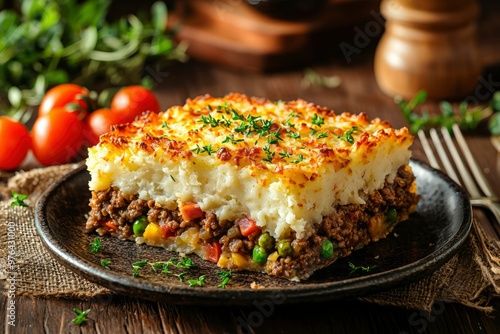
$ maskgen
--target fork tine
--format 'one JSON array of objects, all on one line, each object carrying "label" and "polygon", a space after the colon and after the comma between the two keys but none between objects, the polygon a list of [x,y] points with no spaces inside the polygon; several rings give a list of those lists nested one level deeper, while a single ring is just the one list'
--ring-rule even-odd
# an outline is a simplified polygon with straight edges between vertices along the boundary
[{"label": "fork tine", "polygon": [[448,149],[457,168],[465,186],[471,197],[480,197],[481,195],[475,183],[463,162],[459,153],[450,135],[449,131],[445,128],[441,128],[441,132]]},{"label": "fork tine", "polygon": [[458,125],[454,123],[453,128],[454,134],[468,164],[479,186],[486,196],[491,197],[496,197],[495,193],[491,186],[487,182],[485,177],[475,160],[462,134]]},{"label": "fork tine", "polygon": [[417,134],[421,143],[425,154],[428,159],[431,166],[436,169],[440,169],[440,167],[435,156],[428,140],[423,130],[418,130]]},{"label": "fork tine", "polygon": [[436,129],[433,128],[428,131],[430,135],[439,157],[444,167],[446,172],[450,178],[458,184],[461,184],[459,179],[452,166],[445,150],[437,133]]}]

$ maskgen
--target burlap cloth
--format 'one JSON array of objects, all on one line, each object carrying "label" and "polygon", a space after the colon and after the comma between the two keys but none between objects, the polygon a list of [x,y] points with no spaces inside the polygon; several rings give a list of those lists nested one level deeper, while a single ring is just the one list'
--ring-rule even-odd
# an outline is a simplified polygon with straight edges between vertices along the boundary
[{"label": "burlap cloth", "polygon": [[[57,167],[41,168],[19,173],[4,182],[0,189],[0,247],[1,251],[0,266],[0,280],[5,283],[9,273],[8,260],[8,245],[7,230],[9,222],[15,223],[15,256],[17,264],[16,273],[16,294],[21,295],[62,297],[71,298],[88,298],[103,294],[111,294],[109,290],[88,281],[70,271],[53,259],[43,246],[35,230],[34,209],[36,202],[46,188],[63,175],[74,169],[77,165],[66,165]],[[430,311],[434,302],[456,302],[488,312],[493,311],[489,303],[491,299],[500,296],[500,241],[490,240],[477,223],[474,223],[471,233],[463,248],[442,267],[429,276],[412,283],[362,298],[363,300],[376,303]],[[10,207],[10,195],[13,190],[29,195],[28,203],[29,207]],[[8,284],[2,284],[7,292]]]}]

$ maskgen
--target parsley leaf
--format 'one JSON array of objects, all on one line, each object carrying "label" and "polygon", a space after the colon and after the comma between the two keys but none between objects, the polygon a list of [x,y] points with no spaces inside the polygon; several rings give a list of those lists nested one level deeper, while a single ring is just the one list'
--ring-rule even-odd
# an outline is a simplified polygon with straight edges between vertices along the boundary
[{"label": "parsley leaf", "polygon": [[315,113],[312,118],[312,124],[316,125],[320,127],[324,124],[324,118],[320,116],[319,116]]},{"label": "parsley leaf", "polygon": [[10,205],[13,206],[29,207],[29,205],[23,201],[28,198],[28,195],[22,194],[15,191],[13,191],[12,194],[12,201]]},{"label": "parsley leaf", "polygon": [[100,240],[96,237],[95,237],[93,242],[92,242],[89,244],[90,248],[89,252],[92,253],[96,253],[100,251],[102,245],[101,244]]},{"label": "parsley leaf", "polygon": [[86,317],[87,317],[91,310],[92,309],[88,309],[84,311],[80,310],[76,308],[73,308],[73,311],[76,315],[77,316],[73,319],[72,320],[73,323],[80,325],[84,322],[86,321]]},{"label": "parsley leaf", "polygon": [[357,126],[353,126],[351,130],[346,131],[343,135],[336,137],[347,142],[351,144],[354,144],[354,139],[352,135],[352,133],[358,130],[358,128]]},{"label": "parsley leaf", "polygon": [[228,270],[230,271],[221,271],[216,273],[222,281],[218,286],[220,288],[225,288],[232,276],[232,270]]},{"label": "parsley leaf", "polygon": [[106,269],[110,270],[112,269],[108,266],[111,264],[111,261],[106,259],[102,259],[100,262],[101,266],[105,268]]},{"label": "parsley leaf", "polygon": [[303,161],[304,159],[303,155],[301,154],[300,154],[297,159],[292,162],[296,164],[297,164]]}]

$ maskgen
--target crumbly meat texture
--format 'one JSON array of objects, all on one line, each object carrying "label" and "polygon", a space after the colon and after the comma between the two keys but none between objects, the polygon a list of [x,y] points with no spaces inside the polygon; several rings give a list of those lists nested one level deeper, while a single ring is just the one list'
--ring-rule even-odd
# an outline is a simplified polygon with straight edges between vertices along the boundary
[{"label": "crumbly meat texture", "polygon": [[[321,223],[316,228],[316,232],[309,238],[296,239],[292,234],[289,240],[294,251],[292,255],[280,257],[261,268],[270,275],[288,278],[298,277],[304,279],[309,277],[313,270],[326,266],[338,258],[347,256],[354,250],[386,236],[397,223],[408,218],[409,214],[415,210],[419,197],[413,190],[415,179],[408,167],[401,167],[392,183],[386,182],[382,188],[373,192],[367,196],[365,204],[337,205],[334,213],[324,217]],[[250,259],[259,234],[253,234],[247,237],[241,235],[238,225],[231,221],[219,221],[213,213],[192,221],[184,221],[178,210],[170,210],[157,207],[153,200],[145,201],[135,196],[126,196],[118,190],[110,189],[93,192],[90,204],[91,210],[86,228],[89,232],[97,230],[100,234],[113,234],[116,238],[135,239],[132,229],[132,222],[142,216],[146,216],[149,222],[163,226],[169,230],[174,230],[176,239],[192,226],[204,231],[198,242],[202,244],[221,243],[223,255],[230,258],[233,253],[242,254]],[[326,239],[334,241],[335,255],[328,259],[320,259],[321,245]],[[388,221],[387,212],[394,208],[398,213],[398,220]],[[111,220],[117,224],[118,230],[107,229],[103,222]],[[383,226],[373,230],[373,226],[380,217]],[[239,269],[235,263],[229,263],[228,269]]]},{"label": "crumbly meat texture", "polygon": [[185,105],[172,107],[162,113],[146,113],[132,123],[117,126],[101,137],[98,145],[90,148],[87,164],[91,178],[89,185],[92,195],[87,230],[187,254],[193,253],[223,268],[266,272],[270,275],[292,279],[306,279],[315,271],[367,244],[385,237],[397,223],[406,220],[415,209],[418,199],[416,185],[409,163],[413,138],[406,128],[396,129],[380,119],[369,120],[366,114],[336,113],[332,110],[302,100],[277,102],[232,93],[219,99],[208,95],[187,100]]}]

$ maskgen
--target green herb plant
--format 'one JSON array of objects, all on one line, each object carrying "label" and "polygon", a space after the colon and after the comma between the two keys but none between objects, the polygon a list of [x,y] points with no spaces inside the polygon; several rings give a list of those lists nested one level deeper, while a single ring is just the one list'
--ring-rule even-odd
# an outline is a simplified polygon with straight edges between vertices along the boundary
[{"label": "green herb plant", "polygon": [[48,87],[67,82],[88,85],[99,82],[119,86],[142,83],[149,87],[153,85],[152,77],[158,77],[162,66],[173,60],[185,61],[185,44],[176,44],[173,39],[175,31],[167,29],[167,9],[165,3],[160,1],[153,4],[151,8],[151,15],[139,14],[113,20],[109,17],[112,0],[91,0],[87,1],[67,0],[19,0],[13,2],[12,8],[0,10],[0,104],[1,110],[21,121],[25,122],[30,118],[29,107],[38,105]]},{"label": "green herb plant", "polygon": [[444,127],[450,129],[452,125],[456,123],[464,130],[471,130],[476,128],[481,121],[489,118],[488,127],[492,135],[500,135],[500,113],[496,112],[500,110],[500,91],[494,94],[490,104],[487,106],[479,106],[469,107],[468,103],[464,101],[458,104],[458,110],[456,110],[452,104],[446,101],[442,101],[439,105],[441,113],[433,116],[421,105],[427,100],[427,92],[421,91],[408,101],[396,97],[395,102],[399,107],[410,127],[411,133],[416,133],[421,129],[425,130],[434,127]]}]

